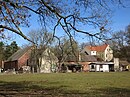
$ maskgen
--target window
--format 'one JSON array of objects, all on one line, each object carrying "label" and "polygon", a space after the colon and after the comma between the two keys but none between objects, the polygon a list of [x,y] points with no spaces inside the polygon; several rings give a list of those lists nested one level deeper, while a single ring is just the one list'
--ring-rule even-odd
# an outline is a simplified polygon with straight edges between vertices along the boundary
[{"label": "window", "polygon": [[86,52],[85,50],[85,54],[90,55]]},{"label": "window", "polygon": [[94,65],[91,65],[91,69],[94,69]]},{"label": "window", "polygon": [[100,65],[100,68],[103,68],[103,65]]}]

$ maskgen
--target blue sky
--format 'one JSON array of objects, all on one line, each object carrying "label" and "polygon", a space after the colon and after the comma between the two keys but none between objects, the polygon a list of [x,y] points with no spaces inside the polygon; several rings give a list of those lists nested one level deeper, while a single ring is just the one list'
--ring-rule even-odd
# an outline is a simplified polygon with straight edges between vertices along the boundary
[{"label": "blue sky", "polygon": [[[117,31],[124,30],[127,25],[130,24],[130,7],[125,8],[119,7],[115,9],[114,10],[113,17],[112,18],[112,22],[110,26],[114,32]],[[22,28],[22,32],[23,31],[26,33],[34,29],[38,29],[39,27],[40,26],[36,23],[37,21],[35,15],[30,19],[30,21],[31,27],[29,28]],[[25,40],[21,37],[15,34],[14,35],[14,40],[18,42],[16,43],[20,46],[27,44],[28,44],[28,41]],[[82,41],[84,41],[84,39],[79,40]]]},{"label": "blue sky", "polygon": [[130,24],[130,7],[126,7],[128,8],[118,8],[116,9],[114,14],[112,18],[112,29],[115,31],[124,30],[126,26]]}]

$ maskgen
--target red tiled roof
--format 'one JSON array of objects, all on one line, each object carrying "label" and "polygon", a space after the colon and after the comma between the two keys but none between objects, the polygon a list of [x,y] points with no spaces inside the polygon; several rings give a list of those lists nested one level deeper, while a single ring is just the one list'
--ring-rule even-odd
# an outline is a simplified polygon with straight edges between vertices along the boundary
[{"label": "red tiled roof", "polygon": [[105,51],[105,50],[108,45],[106,44],[99,46],[86,46],[86,48],[92,51],[96,51],[99,52]]}]

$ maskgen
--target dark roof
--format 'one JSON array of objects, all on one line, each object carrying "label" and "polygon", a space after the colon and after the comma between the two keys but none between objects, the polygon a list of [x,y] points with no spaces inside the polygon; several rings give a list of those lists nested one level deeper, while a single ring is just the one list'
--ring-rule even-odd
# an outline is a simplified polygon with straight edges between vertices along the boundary
[{"label": "dark roof", "polygon": [[16,52],[10,57],[9,57],[7,61],[12,61],[17,60],[23,55],[30,49],[31,49],[31,47],[27,47],[23,49],[20,49]]},{"label": "dark roof", "polygon": [[64,60],[67,62],[75,62],[80,61],[78,59],[80,58],[77,56],[72,55],[68,55],[66,59]]},{"label": "dark roof", "polygon": [[130,63],[129,62],[125,60],[124,61],[120,60],[122,61],[119,61],[120,65],[125,66],[130,65]]},{"label": "dark roof", "polygon": [[84,62],[97,62],[97,58],[91,55],[82,54],[81,57],[81,61]]},{"label": "dark roof", "polygon": [[97,60],[99,62],[105,61],[103,59],[96,55],[93,55]]}]

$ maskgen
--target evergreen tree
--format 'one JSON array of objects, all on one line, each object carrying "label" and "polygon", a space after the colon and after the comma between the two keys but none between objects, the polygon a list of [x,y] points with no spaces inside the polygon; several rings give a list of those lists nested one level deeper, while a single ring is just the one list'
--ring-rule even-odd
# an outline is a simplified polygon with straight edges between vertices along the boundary
[{"label": "evergreen tree", "polygon": [[10,44],[11,50],[11,54],[15,53],[18,49],[19,49],[17,44],[16,41],[14,41]]},{"label": "evergreen tree", "polygon": [[11,51],[11,49],[10,45],[6,45],[6,48],[4,52],[5,58],[6,61],[12,54]]},{"label": "evergreen tree", "polygon": [[5,58],[6,60],[19,49],[18,45],[17,45],[16,41],[13,41],[10,45],[6,45],[6,48],[4,52]]}]

